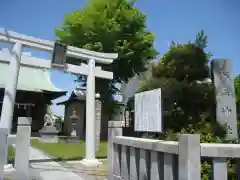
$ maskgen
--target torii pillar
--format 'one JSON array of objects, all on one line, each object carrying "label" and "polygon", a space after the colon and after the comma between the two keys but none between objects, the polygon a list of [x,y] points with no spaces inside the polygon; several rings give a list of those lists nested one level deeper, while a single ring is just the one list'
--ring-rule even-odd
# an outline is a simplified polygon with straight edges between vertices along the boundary
[{"label": "torii pillar", "polygon": [[86,145],[86,151],[85,159],[82,160],[81,163],[87,166],[91,166],[98,165],[99,163],[95,156],[96,150],[95,152],[96,146],[96,133],[95,106],[95,75],[93,70],[95,67],[95,60],[91,59],[88,62],[88,71],[87,82],[86,93],[87,91],[86,98],[86,141],[85,139]]}]

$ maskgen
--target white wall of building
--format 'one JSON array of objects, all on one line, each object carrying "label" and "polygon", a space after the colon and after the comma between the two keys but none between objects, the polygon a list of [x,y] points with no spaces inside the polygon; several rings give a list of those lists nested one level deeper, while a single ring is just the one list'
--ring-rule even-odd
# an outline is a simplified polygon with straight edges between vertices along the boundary
[{"label": "white wall of building", "polygon": [[129,98],[133,96],[136,92],[140,86],[141,85],[141,81],[144,79],[145,79],[151,75],[150,72],[152,71],[147,71],[140,74],[141,75],[136,75],[127,82],[128,83],[123,82],[121,88],[121,90],[120,90],[122,94],[122,102],[126,104]]}]

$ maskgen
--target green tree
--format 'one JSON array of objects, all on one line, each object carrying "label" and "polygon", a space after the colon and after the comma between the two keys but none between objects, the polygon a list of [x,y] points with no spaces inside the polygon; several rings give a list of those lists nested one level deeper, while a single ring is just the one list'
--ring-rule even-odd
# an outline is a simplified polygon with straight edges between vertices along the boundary
[{"label": "green tree", "polygon": [[240,104],[240,75],[237,75],[234,80],[235,92],[236,96],[236,100],[237,104]]},{"label": "green tree", "polygon": [[209,61],[211,54],[204,51],[204,50],[207,45],[207,37],[205,36],[203,31],[197,34],[196,39],[185,44],[176,43],[172,42],[169,50],[161,57],[160,61],[153,64],[152,69],[152,76],[146,80],[142,82],[139,92],[153,89],[161,87],[163,91],[164,124],[165,130],[169,130],[173,132],[179,132],[184,129],[189,132],[198,129],[200,125],[204,125],[203,120],[214,123],[215,103],[213,87],[211,83],[207,83],[206,80],[210,78]]},{"label": "green tree", "polygon": [[[118,53],[119,58],[110,65],[101,65],[104,70],[108,70],[113,72],[114,76],[113,80],[96,79],[96,91],[99,92],[104,103],[108,103],[112,107],[113,95],[118,93],[118,90],[115,86],[116,83],[120,83],[123,81],[127,81],[136,74],[145,70],[145,65],[157,56],[157,52],[153,46],[153,43],[155,38],[154,34],[146,29],[146,15],[144,14],[134,7],[134,1],[124,0],[89,0],[85,6],[80,10],[76,10],[69,14],[65,15],[65,20],[61,28],[56,29],[56,34],[59,38],[61,42],[78,47],[105,53]],[[80,75],[78,79],[85,80]],[[80,62],[75,59],[75,63]]]},{"label": "green tree", "polygon": [[[235,92],[236,101],[237,111],[237,119],[239,116],[240,111],[239,113],[240,107],[240,75],[237,75],[234,80]],[[238,130],[240,127],[240,121],[238,118]]]}]

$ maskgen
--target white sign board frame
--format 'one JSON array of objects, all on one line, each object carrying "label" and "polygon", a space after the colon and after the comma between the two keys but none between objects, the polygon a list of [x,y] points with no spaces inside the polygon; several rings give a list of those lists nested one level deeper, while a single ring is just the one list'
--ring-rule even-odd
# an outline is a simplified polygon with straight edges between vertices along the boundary
[{"label": "white sign board frame", "polygon": [[134,102],[135,106],[134,121],[134,127],[135,131],[150,132],[162,132],[162,99],[161,101],[162,93],[161,88],[143,92],[135,94]]}]

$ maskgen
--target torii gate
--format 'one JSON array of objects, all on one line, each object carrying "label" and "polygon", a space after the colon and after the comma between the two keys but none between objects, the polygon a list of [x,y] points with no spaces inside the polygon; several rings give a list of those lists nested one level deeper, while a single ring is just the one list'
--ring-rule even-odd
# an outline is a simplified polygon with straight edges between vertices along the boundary
[{"label": "torii gate", "polygon": [[[109,64],[113,62],[118,56],[117,54],[113,54],[101,53],[87,50],[70,46],[65,46],[66,53],[64,54],[68,57],[72,57],[87,60],[88,64],[82,63],[80,66],[69,64],[62,62],[62,64],[55,64],[51,61],[44,61],[37,58],[29,57],[29,60],[26,56],[21,61],[22,51],[22,47],[28,47],[45,51],[52,53],[55,46],[55,42],[36,38],[28,36],[7,30],[3,28],[0,28],[0,42],[15,44],[12,50],[12,54],[1,54],[0,61],[9,62],[8,81],[6,85],[5,89],[0,125],[0,129],[7,129],[6,133],[5,131],[0,131],[1,141],[7,138],[12,122],[12,117],[15,100],[20,64],[23,66],[29,66],[39,68],[44,68],[48,69],[55,68],[63,71],[72,73],[78,75],[76,74],[87,75],[87,81],[86,110],[86,154],[85,159],[82,160],[82,163],[88,166],[94,166],[99,163],[95,156],[95,147],[96,143],[95,138],[95,95],[95,77],[109,79],[113,79],[113,74],[114,73],[102,70],[101,67],[96,67],[94,62],[105,64]],[[5,143],[5,149],[7,149],[7,143]],[[4,162],[0,162],[0,166],[1,164]]]}]

